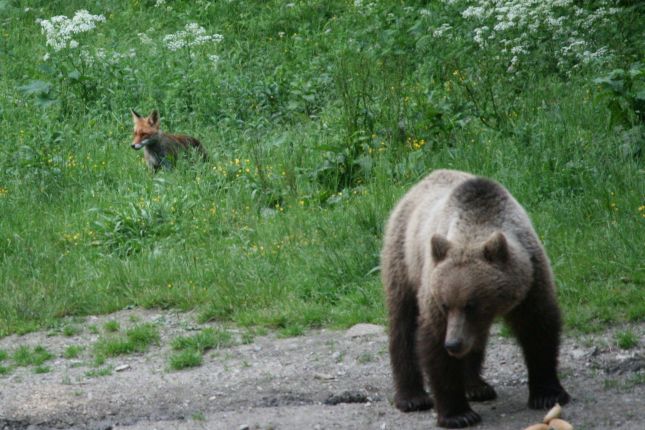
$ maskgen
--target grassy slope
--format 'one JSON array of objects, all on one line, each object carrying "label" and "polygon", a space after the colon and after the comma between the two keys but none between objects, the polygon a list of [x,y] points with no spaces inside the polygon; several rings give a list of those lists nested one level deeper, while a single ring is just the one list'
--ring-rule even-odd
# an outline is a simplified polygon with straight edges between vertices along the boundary
[{"label": "grassy slope", "polygon": [[[155,8],[153,1],[38,2],[28,11],[13,1],[0,12],[4,30],[0,47],[0,95],[5,102],[0,113],[0,336],[55,323],[58,317],[108,312],[130,305],[200,309],[201,317],[277,327],[294,334],[309,326],[346,325],[361,321],[385,321],[377,267],[382,227],[390,209],[409,186],[433,168],[450,167],[490,176],[505,184],[528,209],[551,257],[568,326],[587,331],[608,322],[644,319],[643,266],[645,176],[641,158],[620,156],[621,135],[609,130],[605,105],[594,102],[592,79],[604,70],[587,71],[565,79],[553,73],[539,73],[527,80],[515,95],[499,92],[499,100],[509,102],[504,128],[491,129],[477,120],[466,97],[451,86],[454,66],[440,59],[462,54],[455,67],[471,68],[465,43],[457,40],[436,47],[437,59],[426,54],[407,29],[413,22],[398,4],[369,17],[344,1],[323,1],[289,7],[280,2],[170,2],[171,9]],[[135,47],[138,56],[84,71],[87,87],[43,67],[44,39],[35,20],[61,14],[69,16],[82,7],[106,15],[108,21],[81,38],[82,45],[124,53]],[[141,162],[142,154],[129,150],[130,106],[142,111],[160,108],[164,129],[193,133],[203,139],[212,156],[210,163],[190,165],[152,177]],[[195,48],[193,60],[186,52],[169,53],[160,42],[164,35],[181,29],[190,21],[225,36],[221,45]],[[37,79],[53,84],[48,97],[58,102],[43,108],[17,88]],[[155,49],[138,41],[140,31],[158,41]],[[216,67],[206,57],[215,52],[222,58]],[[389,13],[402,18],[397,22],[380,19]]]}]

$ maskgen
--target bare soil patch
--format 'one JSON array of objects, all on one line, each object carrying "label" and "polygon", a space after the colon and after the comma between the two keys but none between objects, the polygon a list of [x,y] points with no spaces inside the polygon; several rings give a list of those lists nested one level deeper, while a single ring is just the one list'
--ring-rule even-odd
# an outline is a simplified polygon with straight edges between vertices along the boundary
[{"label": "bare soil patch", "polygon": [[[113,371],[105,376],[93,376],[91,345],[100,337],[84,328],[74,336],[53,335],[43,332],[0,339],[0,349],[10,352],[20,345],[42,345],[57,357],[48,362],[49,372],[39,374],[29,367],[19,367],[0,377],[0,429],[290,429],[427,429],[436,427],[434,412],[402,414],[391,405],[391,378],[386,336],[381,326],[360,325],[347,331],[317,330],[295,338],[280,338],[273,334],[257,337],[247,344],[242,344],[243,331],[234,331],[240,341],[234,347],[206,352],[202,366],[180,371],[171,371],[168,362],[171,353],[170,342],[174,337],[191,335],[197,329],[209,326],[196,324],[192,314],[156,311],[126,310],[111,315],[88,318],[82,327],[93,325],[100,327],[107,321],[117,320],[123,329],[136,323],[152,322],[160,328],[161,342],[145,353],[109,358],[105,365]],[[561,352],[561,372],[563,383],[574,399],[564,407],[564,417],[578,429],[642,429],[645,422],[645,323],[628,327],[638,335],[638,345],[628,351],[615,347],[615,332],[623,327],[592,335],[566,335]],[[487,358],[486,377],[497,389],[498,400],[472,404],[484,421],[477,429],[518,430],[540,421],[545,412],[527,409],[526,373],[520,351],[512,339],[502,337],[497,329],[491,336]],[[71,345],[84,346],[84,352],[76,359],[63,358],[64,350]]]}]

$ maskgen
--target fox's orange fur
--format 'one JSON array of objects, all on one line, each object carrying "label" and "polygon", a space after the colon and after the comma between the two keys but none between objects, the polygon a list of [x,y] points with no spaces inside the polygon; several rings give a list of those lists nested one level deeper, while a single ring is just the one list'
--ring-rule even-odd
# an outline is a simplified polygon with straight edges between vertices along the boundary
[{"label": "fox's orange fur", "polygon": [[160,123],[158,111],[153,110],[148,117],[143,117],[135,111],[131,109],[134,126],[133,139],[131,146],[134,150],[144,149],[144,156],[147,163],[151,170],[155,173],[160,167],[168,168],[172,167],[181,153],[193,149],[198,152],[204,161],[208,158],[207,153],[200,141],[193,137],[187,135],[163,133],[160,129]]}]

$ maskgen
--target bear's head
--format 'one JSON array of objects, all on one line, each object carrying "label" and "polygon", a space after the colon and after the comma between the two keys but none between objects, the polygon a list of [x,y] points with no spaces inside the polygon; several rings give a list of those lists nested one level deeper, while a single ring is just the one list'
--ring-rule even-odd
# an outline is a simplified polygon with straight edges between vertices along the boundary
[{"label": "bear's head", "polygon": [[505,314],[522,300],[527,291],[531,272],[531,263],[526,253],[511,245],[502,232],[495,232],[485,241],[465,246],[449,240],[442,236],[435,234],[431,239],[432,270],[429,276],[430,296],[430,307],[435,310],[434,318],[439,318],[445,328],[444,346],[449,354],[460,359],[472,351],[483,351],[491,324],[496,317]]}]

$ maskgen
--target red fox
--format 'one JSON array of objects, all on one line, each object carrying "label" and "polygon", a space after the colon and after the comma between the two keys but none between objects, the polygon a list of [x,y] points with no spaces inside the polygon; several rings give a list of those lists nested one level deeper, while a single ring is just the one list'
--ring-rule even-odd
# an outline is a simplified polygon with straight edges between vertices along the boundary
[{"label": "red fox", "polygon": [[191,148],[198,152],[201,158],[205,161],[209,156],[200,141],[193,137],[179,134],[166,134],[160,131],[160,124],[159,115],[157,110],[153,110],[148,117],[144,117],[132,109],[131,109],[134,126],[133,140],[131,147],[136,150],[144,148],[144,157],[150,169],[154,172],[158,171],[162,167],[168,169],[172,168],[181,152],[184,152]]}]

